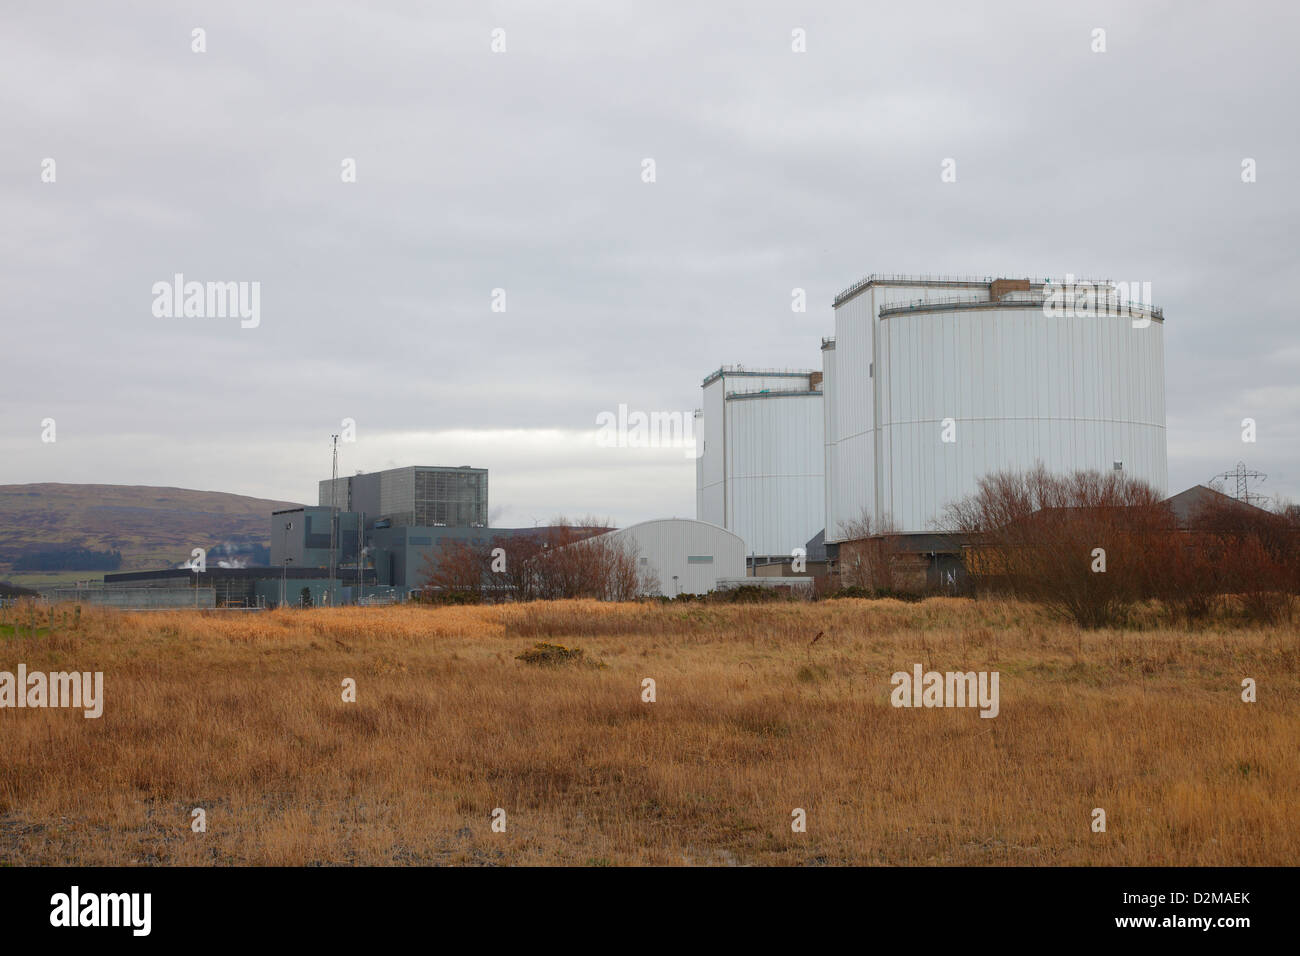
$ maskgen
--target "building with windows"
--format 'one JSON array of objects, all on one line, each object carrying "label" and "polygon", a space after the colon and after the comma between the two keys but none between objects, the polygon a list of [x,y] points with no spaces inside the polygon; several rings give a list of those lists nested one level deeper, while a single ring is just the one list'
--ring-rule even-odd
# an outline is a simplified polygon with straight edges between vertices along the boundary
[{"label": "building with windows", "polygon": [[318,507],[365,514],[368,523],[387,521],[389,527],[423,526],[430,527],[488,527],[488,470],[469,466],[409,466],[353,476],[322,480],[319,484]]},{"label": "building with windows", "polygon": [[[488,529],[488,470],[474,467],[411,466],[319,482],[318,505],[277,511],[271,514],[271,564],[276,567],[329,569],[332,539],[335,575],[341,587],[356,581],[359,567],[363,583],[373,578],[375,588],[390,589],[400,597],[421,584],[428,565],[450,541],[465,540],[477,545],[514,532],[507,529]],[[331,536],[331,514],[337,521]]]}]

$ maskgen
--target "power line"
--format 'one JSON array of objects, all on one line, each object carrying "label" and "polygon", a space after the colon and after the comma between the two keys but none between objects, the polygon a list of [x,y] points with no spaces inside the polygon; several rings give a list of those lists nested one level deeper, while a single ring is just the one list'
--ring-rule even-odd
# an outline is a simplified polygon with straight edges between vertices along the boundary
[{"label": "power line", "polygon": [[1256,470],[1250,469],[1240,460],[1234,469],[1215,475],[1212,480],[1221,479],[1226,482],[1231,479],[1235,479],[1236,492],[1234,496],[1237,500],[1250,504],[1256,501],[1263,500],[1268,496],[1257,494],[1252,494],[1249,490],[1249,481],[1266,481],[1267,475]]}]

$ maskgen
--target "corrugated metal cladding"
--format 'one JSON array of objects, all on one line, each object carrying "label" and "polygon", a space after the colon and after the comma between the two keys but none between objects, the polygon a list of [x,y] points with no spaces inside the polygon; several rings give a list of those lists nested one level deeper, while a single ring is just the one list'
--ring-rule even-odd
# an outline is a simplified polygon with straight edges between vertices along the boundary
[{"label": "corrugated metal cladding", "polygon": [[[1030,469],[1039,461],[1050,471],[1109,470],[1120,460],[1126,473],[1144,480],[1163,492],[1167,484],[1162,317],[1136,323],[1129,316],[1093,314],[1068,317],[1046,315],[1041,301],[1003,301],[977,309],[957,309],[946,302],[879,316],[880,308],[938,298],[989,301],[987,284],[918,282],[899,285],[871,284],[835,306],[835,348],[823,350],[827,412],[827,541],[843,540],[843,524],[869,516],[877,529],[886,523],[907,534],[933,530],[947,504],[975,491],[978,478],[993,471]],[[944,419],[952,419],[951,441],[944,441]]]},{"label": "corrugated metal cladding", "polygon": [[702,409],[696,409],[694,413],[693,432],[696,442],[696,515],[698,519],[704,513],[704,460],[703,456],[704,436],[704,418]]},{"label": "corrugated metal cladding", "polygon": [[641,523],[611,532],[607,536],[631,542],[637,552],[641,568],[651,570],[658,583],[658,593],[670,597],[680,593],[704,594],[715,588],[719,577],[739,577],[745,575],[745,544],[739,536],[713,524],[685,519],[660,519]]},{"label": "corrugated metal cladding", "polygon": [[703,451],[697,470],[697,518],[729,529],[743,538],[746,554],[788,556],[796,547],[803,547],[823,526],[825,511],[825,427],[820,385],[813,389],[814,372],[725,372],[704,382]]},{"label": "corrugated metal cladding", "polygon": [[719,378],[707,383],[703,388],[702,426],[697,433],[699,460],[697,467],[697,519],[721,526],[726,526],[724,491],[725,486],[724,425],[723,411],[725,383]]},{"label": "corrugated metal cladding", "polygon": [[825,515],[835,513],[837,509],[836,503],[838,491],[835,485],[835,478],[840,472],[838,466],[838,446],[832,441],[832,437],[839,434],[837,403],[830,400],[836,381],[836,344],[832,339],[823,341],[822,352],[823,376],[823,415],[824,433],[823,437],[824,459],[824,495]]}]

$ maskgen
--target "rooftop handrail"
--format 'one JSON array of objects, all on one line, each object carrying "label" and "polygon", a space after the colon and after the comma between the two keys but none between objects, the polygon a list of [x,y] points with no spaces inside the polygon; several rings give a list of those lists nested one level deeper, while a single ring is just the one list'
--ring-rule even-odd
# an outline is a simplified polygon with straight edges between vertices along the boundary
[{"label": "rooftop handrail", "polygon": [[812,388],[804,388],[802,389],[767,389],[743,391],[726,391],[725,398],[731,398],[781,397],[819,395],[823,394],[820,390]]},{"label": "rooftop handrail", "polygon": [[[924,298],[882,305],[879,310],[880,315],[892,312],[911,311],[946,305],[995,305],[999,303],[1014,303],[1045,304],[1057,295],[1040,292],[1028,292],[1019,290],[1005,293],[1000,299],[976,298],[961,296]],[[1092,296],[1092,306],[1097,307],[1119,306],[1127,309],[1150,313],[1154,315],[1163,316],[1163,309],[1152,304],[1129,301],[1122,299],[1112,291],[1110,294]],[[1078,303],[1063,295],[1058,298],[1062,307],[1078,308]]]},{"label": "rooftop handrail", "polygon": [[818,369],[805,368],[801,369],[751,368],[740,365],[724,365],[705,376],[704,382],[707,383],[724,374],[738,374],[758,376],[770,375],[775,376],[805,376],[815,373]]},{"label": "rooftop handrail", "polygon": [[[900,282],[933,283],[950,282],[991,283],[999,278],[1010,279],[1027,279],[1034,284],[1048,284],[1053,282],[1053,277],[1027,277],[1022,273],[1012,271],[983,275],[913,274],[870,274],[842,290],[835,298],[836,303],[869,284],[876,282]],[[1089,280],[1076,277],[1075,282],[1091,282],[1095,284],[1107,284],[1112,281],[1108,279]]]}]

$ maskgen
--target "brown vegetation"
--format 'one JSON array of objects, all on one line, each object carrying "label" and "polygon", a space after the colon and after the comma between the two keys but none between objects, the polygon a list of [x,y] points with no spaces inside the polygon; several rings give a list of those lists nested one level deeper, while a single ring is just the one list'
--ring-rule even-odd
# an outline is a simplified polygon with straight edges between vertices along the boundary
[{"label": "brown vegetation", "polygon": [[1158,599],[1185,619],[1196,620],[1230,607],[1252,620],[1271,623],[1290,619],[1294,593],[1300,593],[1300,523],[1286,513],[1276,514],[1217,495],[1182,524],[1151,486],[1118,472],[1053,475],[1041,467],[1028,472],[1001,472],[981,478],[977,492],[948,507],[943,526],[964,544],[967,569],[978,590],[1004,592],[1039,604],[1086,628],[1124,623],[1139,602]]},{"label": "brown vegetation", "polygon": [[[64,626],[0,640],[0,668],[103,670],[106,704],[98,721],[63,710],[0,710],[0,864],[632,864],[1291,865],[1300,855],[1300,646],[1294,627],[1207,624],[1190,632],[1138,607],[1133,622],[1142,631],[1079,630],[1028,604],[996,600],[932,599],[917,603],[851,600],[762,604],[546,602],[489,606],[287,610],[257,614],[88,610],[76,631]],[[933,670],[999,670],[1002,708],[994,720],[963,709],[905,710],[889,706],[890,674],[918,663]],[[606,666],[533,667],[516,658],[540,642],[576,649]],[[339,687],[346,676],[356,680],[357,702],[343,703]],[[1258,703],[1241,701],[1241,680],[1258,681]],[[807,810],[808,832],[791,832],[792,809]],[[1089,829],[1094,807],[1107,810],[1107,833]],[[207,833],[189,829],[196,806],[207,811]],[[642,703],[641,681],[656,680],[657,702]],[[507,832],[491,832],[492,811],[506,810]]]},{"label": "brown vegetation", "polygon": [[610,524],[589,517],[573,524],[561,518],[531,534],[493,537],[478,546],[466,541],[448,543],[439,552],[426,554],[423,598],[433,602],[477,603],[488,597],[497,600],[525,601],[588,598],[621,602],[657,592],[660,585],[651,572],[639,568],[637,548],[628,540],[604,535]]},{"label": "brown vegetation", "polygon": [[860,589],[869,592],[892,592],[898,589],[900,582],[898,571],[899,539],[896,528],[891,519],[887,518],[874,528],[871,517],[865,510],[858,519],[840,523],[840,533],[844,543],[840,545],[839,556],[838,587]]}]

